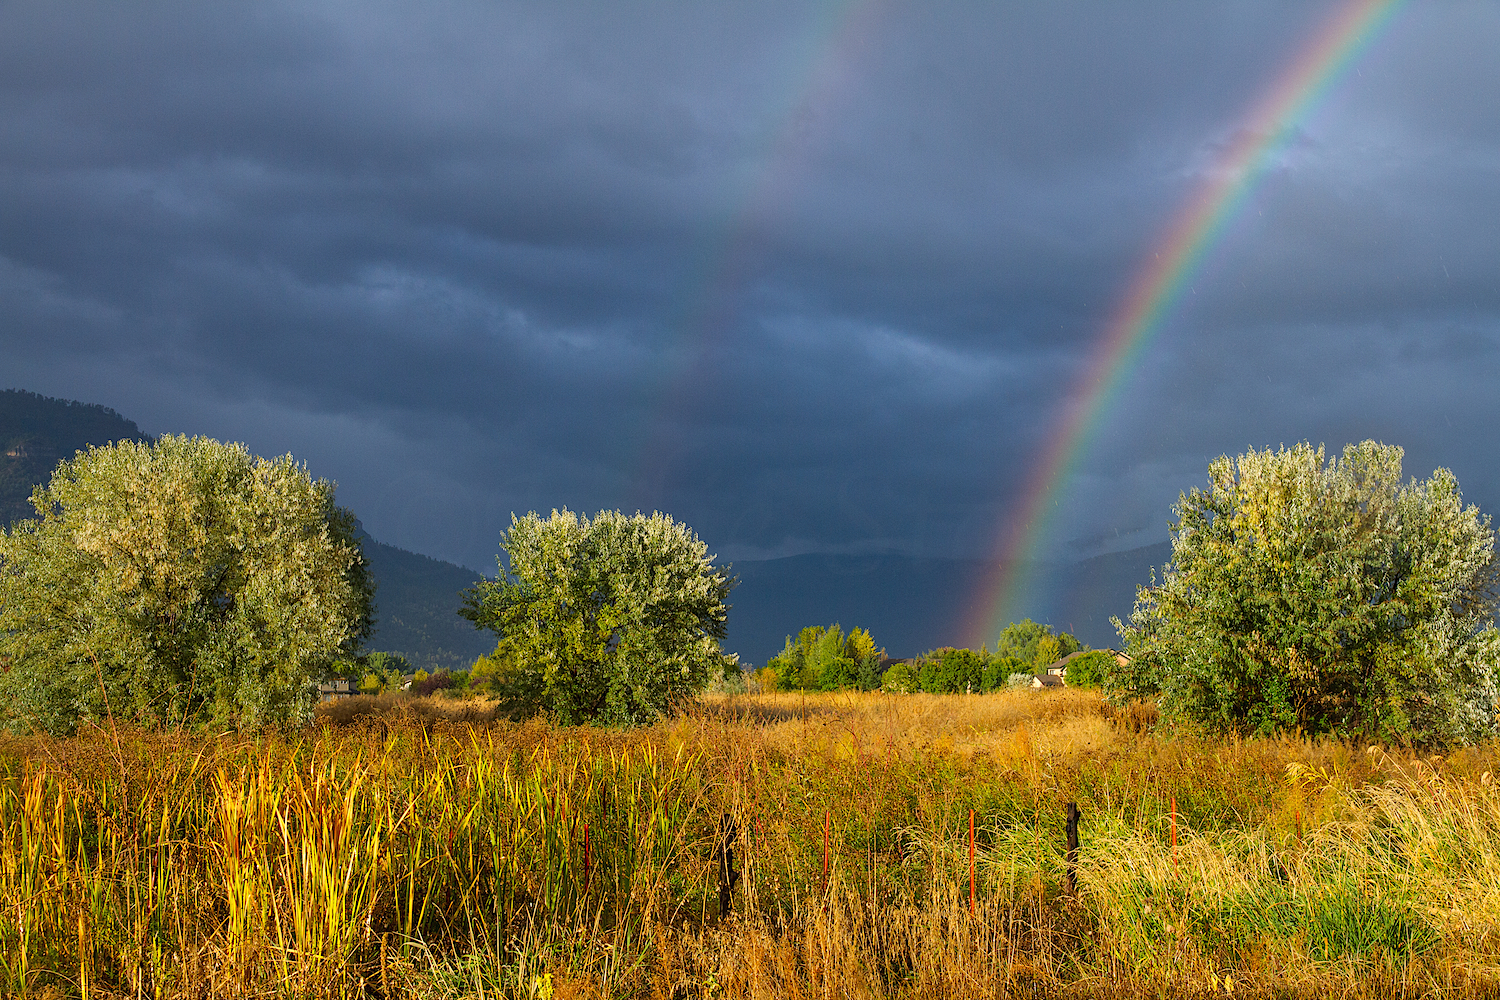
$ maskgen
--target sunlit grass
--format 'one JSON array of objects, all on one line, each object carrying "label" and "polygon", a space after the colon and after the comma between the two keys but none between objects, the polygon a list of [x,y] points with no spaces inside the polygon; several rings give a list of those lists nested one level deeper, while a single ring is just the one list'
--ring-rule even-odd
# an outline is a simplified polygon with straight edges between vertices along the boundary
[{"label": "sunlit grass", "polygon": [[[978,695],[785,694],[707,698],[684,717],[628,733],[495,721],[492,708],[441,700],[346,703],[304,733],[202,735],[90,729],[74,739],[6,738],[0,745],[0,994],[144,996],[1000,996],[1037,990],[1084,995],[1490,995],[1500,988],[1500,800],[1493,747],[1437,758],[1326,741],[1209,739],[1190,733],[1151,735],[1086,691]],[[1063,806],[1073,800],[1083,808],[1077,897],[1064,895]],[[736,883],[731,917],[718,915],[718,848],[726,816],[735,824]],[[976,811],[975,907],[969,912],[968,815]],[[829,871],[823,876],[824,815],[830,832]],[[1179,843],[1169,842],[1174,798]]]}]

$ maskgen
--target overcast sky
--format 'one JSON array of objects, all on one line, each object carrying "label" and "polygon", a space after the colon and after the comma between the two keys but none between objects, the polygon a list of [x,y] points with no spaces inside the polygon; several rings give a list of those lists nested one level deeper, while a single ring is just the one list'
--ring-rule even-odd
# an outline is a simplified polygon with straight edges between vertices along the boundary
[{"label": "overcast sky", "polygon": [[[0,3],[0,385],[110,405],[152,433],[200,433],[305,460],[382,541],[489,570],[511,511],[661,509],[692,525],[726,559],[811,552],[986,555],[1117,301],[1255,104],[1340,4],[1307,2],[733,3],[58,3]],[[1369,437],[1406,446],[1410,474],[1452,467],[1471,500],[1500,512],[1496,392],[1500,373],[1500,5],[1426,0],[1409,4],[1298,126],[1138,365],[1081,462],[1046,552],[1059,560],[1162,541],[1177,492],[1203,482],[1210,457],[1305,439],[1334,446]]]}]

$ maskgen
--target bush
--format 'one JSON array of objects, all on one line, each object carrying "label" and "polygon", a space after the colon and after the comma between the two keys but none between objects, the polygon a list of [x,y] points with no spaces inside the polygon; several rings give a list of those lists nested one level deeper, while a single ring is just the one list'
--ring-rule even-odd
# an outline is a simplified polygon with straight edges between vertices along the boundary
[{"label": "bush", "polygon": [[750,689],[746,671],[739,662],[737,654],[732,654],[723,658],[718,674],[709,680],[708,691],[719,694],[744,694]]},{"label": "bush", "polygon": [[1067,685],[1082,688],[1098,688],[1102,686],[1105,677],[1119,665],[1114,652],[1105,650],[1093,650],[1077,656],[1069,662],[1065,679]]},{"label": "bush", "polygon": [[81,719],[110,716],[147,724],[209,723],[217,727],[296,722],[311,718],[318,682],[354,656],[370,629],[372,588],[351,514],[335,505],[333,485],[313,478],[289,457],[271,460],[252,457],[244,447],[206,439],[168,436],[155,443],[124,442],[83,452],[59,464],[49,484],[32,495],[37,518],[18,522],[0,535],[0,655],[14,666],[0,676],[0,720],[13,729],[70,733]]},{"label": "bush", "polygon": [[970,693],[982,690],[987,658],[970,649],[946,647],[928,653],[923,659],[918,675],[921,690],[933,693]]},{"label": "bush", "polygon": [[1473,743],[1494,733],[1500,638],[1493,621],[1497,574],[1490,519],[1463,503],[1455,476],[1440,468],[1425,482],[1402,482],[1402,449],[1369,442],[1346,447],[1340,460],[1308,445],[1220,458],[1209,469],[1209,486],[1180,496],[1172,532],[1172,558],[1160,584],[1141,588],[1128,626],[1119,626],[1131,663],[1109,668],[1105,679],[1116,701],[1159,694],[1162,714],[1193,719],[1215,729],[1257,734],[1285,730],[1454,744]]},{"label": "bush", "polygon": [[431,695],[438,691],[448,689],[457,683],[457,676],[445,669],[440,669],[429,675],[419,671],[418,677],[412,681],[410,690],[413,695],[422,696]]},{"label": "bush", "polygon": [[481,581],[464,595],[463,616],[499,635],[498,653],[509,666],[499,675],[499,693],[518,714],[546,709],[561,723],[639,724],[655,720],[673,703],[701,690],[724,660],[718,645],[724,637],[728,594],[734,583],[715,566],[706,546],[686,527],[661,514],[628,516],[605,510],[591,520],[563,510],[543,520],[534,513],[515,518],[502,543],[499,579]]},{"label": "bush", "polygon": [[1032,675],[1029,671],[1029,665],[1009,656],[996,653],[989,656],[982,677],[982,690],[991,691],[1010,686],[1012,678],[1018,675],[1023,676],[1029,680]]},{"label": "bush", "polygon": [[885,671],[882,680],[881,690],[891,693],[913,693],[919,689],[916,677],[908,663],[895,663]]},{"label": "bush", "polygon": [[862,690],[872,690],[880,685],[880,667],[885,651],[878,648],[867,630],[855,627],[846,637],[837,622],[831,627],[811,626],[802,629],[795,641],[788,635],[783,652],[771,658],[767,665],[776,675],[778,688],[784,690],[812,690],[827,691],[858,687]]}]

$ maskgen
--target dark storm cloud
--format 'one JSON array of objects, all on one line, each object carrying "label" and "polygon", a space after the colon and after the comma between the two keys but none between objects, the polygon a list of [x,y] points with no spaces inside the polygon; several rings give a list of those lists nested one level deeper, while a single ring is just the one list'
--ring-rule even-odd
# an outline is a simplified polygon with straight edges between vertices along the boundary
[{"label": "dark storm cloud", "polygon": [[[989,547],[1117,298],[1257,98],[1335,7],[1327,3],[963,5],[915,8],[858,0],[842,5],[675,6],[454,4],[7,5],[0,12],[0,299],[8,384],[110,404],[152,430],[206,433],[297,456],[332,479],[377,537],[484,568],[511,510],[653,506],[673,512],[734,558],[808,551],[974,554]],[[1411,472],[1449,464],[1480,502],[1500,502],[1500,482],[1482,458],[1493,435],[1500,252],[1494,245],[1500,163],[1500,21],[1488,5],[1458,2],[1408,6],[1279,154],[1125,387],[1068,490],[1054,548],[1062,556],[1159,540],[1175,492],[1202,479],[1206,458],[1252,445],[1375,437],[1409,445]]]}]

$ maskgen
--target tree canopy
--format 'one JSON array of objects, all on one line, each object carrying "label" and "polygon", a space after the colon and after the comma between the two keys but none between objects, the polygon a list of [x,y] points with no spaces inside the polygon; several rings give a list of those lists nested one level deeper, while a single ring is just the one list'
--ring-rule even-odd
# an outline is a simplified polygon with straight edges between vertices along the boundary
[{"label": "tree canopy", "polygon": [[36,518],[18,521],[0,537],[0,648],[9,666],[0,679],[0,713],[10,728],[69,732],[81,717],[112,717],[148,723],[209,721],[237,725],[294,721],[309,717],[317,683],[340,658],[353,656],[370,627],[372,590],[350,513],[335,505],[333,485],[313,478],[289,456],[272,460],[252,457],[243,446],[169,435],[154,443],[126,441],[81,452],[58,466],[49,483],[32,494]]},{"label": "tree canopy", "polygon": [[1338,460],[1307,444],[1220,458],[1209,467],[1209,486],[1180,496],[1171,530],[1173,555],[1160,583],[1141,588],[1129,625],[1119,625],[1131,663],[1110,669],[1105,681],[1116,698],[1159,694],[1163,713],[1196,720],[1217,729],[1259,734],[1284,729],[1443,743],[1472,743],[1495,731],[1496,671],[1500,663],[1500,636],[1494,626],[1496,566],[1490,519],[1462,501],[1457,479],[1442,468],[1424,482],[1402,482],[1402,449],[1368,441],[1346,447]]},{"label": "tree canopy", "polygon": [[1066,682],[1068,686],[1082,688],[1100,688],[1110,671],[1118,666],[1116,655],[1112,650],[1090,650],[1075,657],[1067,664]]},{"label": "tree canopy", "polygon": [[885,650],[878,649],[868,630],[856,627],[845,636],[839,623],[829,627],[811,626],[801,629],[796,639],[788,636],[783,652],[771,658],[765,665],[776,673],[776,688],[786,690],[833,690],[856,687],[867,691],[879,686],[881,659]]},{"label": "tree canopy", "polygon": [[724,660],[718,644],[725,637],[726,598],[734,583],[714,563],[705,546],[689,528],[660,513],[627,515],[603,510],[591,520],[563,509],[544,519],[533,513],[515,518],[500,542],[504,553],[498,579],[481,581],[466,593],[461,615],[500,636],[494,659],[502,666],[494,685],[518,711],[548,710],[559,723],[637,724],[654,720],[675,701],[702,688]]},{"label": "tree canopy", "polygon": [[1008,624],[1001,632],[996,645],[994,657],[1010,661],[1016,671],[1039,673],[1059,659],[1081,649],[1082,645],[1076,637],[1066,632],[1055,633],[1050,625],[1035,622],[1028,618],[1020,622]]}]

